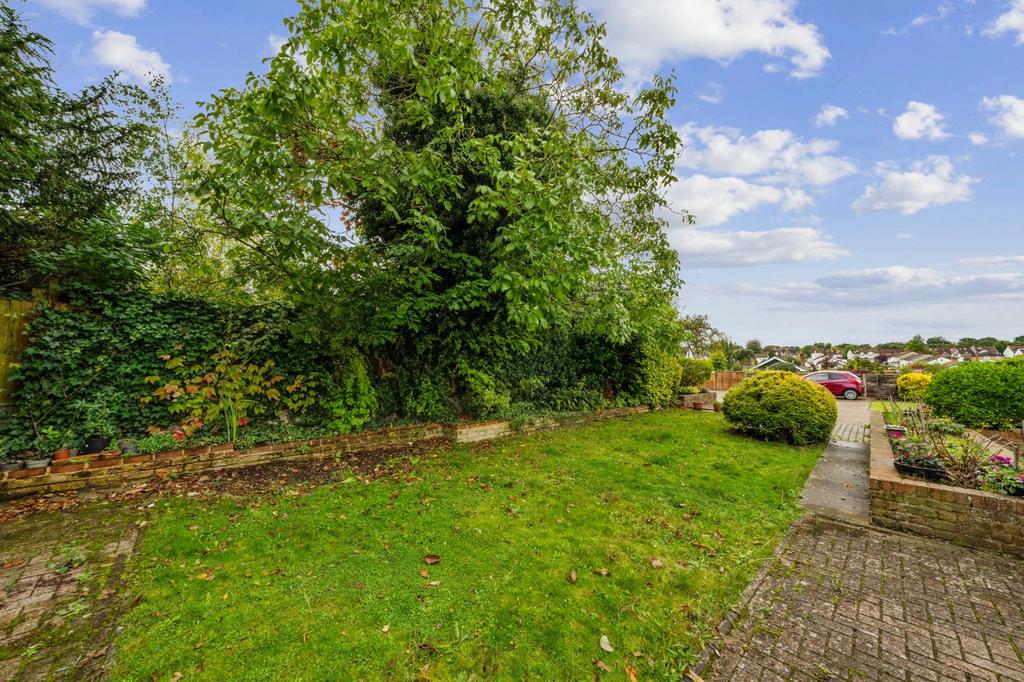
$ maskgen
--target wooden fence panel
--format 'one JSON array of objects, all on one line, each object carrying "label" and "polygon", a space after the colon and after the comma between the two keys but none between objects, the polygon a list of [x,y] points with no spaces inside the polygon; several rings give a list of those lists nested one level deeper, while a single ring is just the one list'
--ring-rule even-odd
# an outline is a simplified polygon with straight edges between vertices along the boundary
[{"label": "wooden fence panel", "polygon": [[709,390],[718,391],[727,391],[739,384],[747,377],[747,373],[742,371],[716,371],[710,380],[705,383],[704,387]]},{"label": "wooden fence panel", "polygon": [[13,388],[8,378],[12,365],[17,363],[21,353],[26,347],[28,342],[27,325],[29,315],[36,302],[30,301],[0,299],[0,407],[10,404],[13,394]]}]

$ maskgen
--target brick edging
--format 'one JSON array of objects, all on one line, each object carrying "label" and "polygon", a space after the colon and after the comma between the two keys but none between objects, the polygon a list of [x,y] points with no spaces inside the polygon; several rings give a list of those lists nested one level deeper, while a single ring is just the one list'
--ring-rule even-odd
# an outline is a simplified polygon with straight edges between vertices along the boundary
[{"label": "brick edging", "polygon": [[871,414],[869,487],[870,521],[877,526],[951,541],[964,546],[1019,555],[1024,554],[1024,498],[1010,496],[902,477],[893,466],[893,454],[880,412]]},{"label": "brick edging", "polygon": [[233,443],[165,451],[153,454],[120,456],[101,459],[97,456],[78,457],[74,461],[53,463],[47,468],[22,469],[0,474],[0,501],[29,495],[110,487],[153,478],[212,470],[246,467],[280,461],[298,461],[342,453],[351,454],[396,450],[407,447],[476,442],[520,433],[550,430],[599,420],[620,418],[648,412],[646,406],[608,409],[576,416],[565,420],[538,419],[516,428],[508,421],[475,422],[446,425],[434,423],[409,425],[235,450]]}]

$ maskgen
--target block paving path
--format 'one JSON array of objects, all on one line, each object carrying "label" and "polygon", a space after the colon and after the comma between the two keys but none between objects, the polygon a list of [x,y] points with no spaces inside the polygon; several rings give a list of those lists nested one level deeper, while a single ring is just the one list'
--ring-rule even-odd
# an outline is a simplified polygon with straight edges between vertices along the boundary
[{"label": "block paving path", "polygon": [[718,643],[719,655],[702,674],[704,680],[759,681],[889,680],[916,681],[1024,681],[1024,561],[944,543],[808,515],[794,526],[761,576],[748,589],[733,625]]},{"label": "block paving path", "polygon": [[128,516],[109,508],[97,507],[77,512],[40,514],[0,525],[0,680],[93,679],[102,676],[110,651],[109,646],[117,619],[124,606],[124,595],[119,581],[121,570],[133,552],[138,533]]}]

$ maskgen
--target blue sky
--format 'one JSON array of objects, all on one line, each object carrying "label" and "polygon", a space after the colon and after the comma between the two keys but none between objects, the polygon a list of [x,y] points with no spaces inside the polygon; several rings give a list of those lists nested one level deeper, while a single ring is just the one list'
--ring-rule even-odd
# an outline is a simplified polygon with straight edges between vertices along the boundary
[{"label": "blue sky", "polygon": [[[679,303],[686,312],[706,313],[734,339],[800,344],[818,340],[868,342],[903,339],[917,333],[951,337],[1024,335],[1024,0],[861,0],[582,0],[608,27],[608,45],[621,59],[630,85],[641,83],[654,71],[675,71],[681,96],[671,118],[686,141],[678,170],[679,182],[668,192],[674,206],[696,214],[696,228],[673,221],[668,235],[681,254],[685,286]],[[31,26],[55,40],[57,73],[63,86],[77,88],[117,68],[133,79],[155,70],[171,76],[173,94],[191,115],[197,102],[222,87],[239,86],[286,33],[281,19],[295,12],[295,3],[284,0],[32,0],[16,4]]]}]

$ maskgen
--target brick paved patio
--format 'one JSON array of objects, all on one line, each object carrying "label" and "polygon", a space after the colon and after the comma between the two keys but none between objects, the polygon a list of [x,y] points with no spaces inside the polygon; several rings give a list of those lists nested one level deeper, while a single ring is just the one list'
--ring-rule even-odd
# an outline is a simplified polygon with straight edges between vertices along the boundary
[{"label": "brick paved patio", "polygon": [[809,680],[902,680],[906,682],[957,680],[1024,681],[1024,562],[944,543],[811,517],[806,517],[794,527],[759,584],[752,585],[734,626],[723,638],[721,655],[703,675],[705,680]]}]

